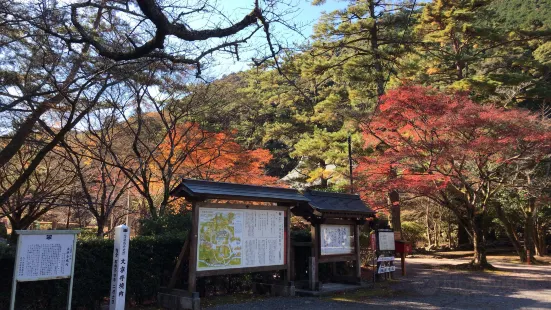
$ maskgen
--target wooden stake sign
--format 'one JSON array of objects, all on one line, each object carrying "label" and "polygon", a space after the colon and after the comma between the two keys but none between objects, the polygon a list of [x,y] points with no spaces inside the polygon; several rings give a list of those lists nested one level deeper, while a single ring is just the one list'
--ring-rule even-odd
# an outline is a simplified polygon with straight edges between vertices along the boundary
[{"label": "wooden stake sign", "polygon": [[125,306],[126,288],[127,279],[128,257],[129,248],[130,230],[126,225],[122,225],[115,227],[115,235],[112,270],[109,310],[124,310]]}]

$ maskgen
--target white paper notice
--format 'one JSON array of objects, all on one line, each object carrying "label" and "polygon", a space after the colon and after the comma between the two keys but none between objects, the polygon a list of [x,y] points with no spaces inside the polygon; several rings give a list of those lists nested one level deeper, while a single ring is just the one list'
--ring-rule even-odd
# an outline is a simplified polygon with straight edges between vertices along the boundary
[{"label": "white paper notice", "polygon": [[19,235],[20,241],[20,247],[17,252],[18,256],[17,258],[19,262],[17,273],[17,281],[30,281],[65,278],[69,278],[71,274],[74,238],[77,237],[73,234],[67,235],[61,234],[43,235]]},{"label": "white paper notice", "polygon": [[394,251],[395,247],[394,232],[390,231],[388,232],[380,231],[378,232],[379,236],[379,250],[384,251]]},{"label": "white paper notice", "polygon": [[208,270],[279,265],[284,265],[284,211],[254,210],[199,207],[199,212],[197,258],[197,270]]},{"label": "white paper notice", "polygon": [[352,246],[351,225],[327,225],[323,224],[320,226],[321,234],[321,255],[349,254],[354,253],[354,247]]}]

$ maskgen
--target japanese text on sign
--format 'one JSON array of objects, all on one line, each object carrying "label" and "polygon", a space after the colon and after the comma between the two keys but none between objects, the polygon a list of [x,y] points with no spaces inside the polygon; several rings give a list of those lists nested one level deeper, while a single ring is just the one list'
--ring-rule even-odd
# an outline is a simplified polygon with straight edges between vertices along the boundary
[{"label": "japanese text on sign", "polygon": [[16,275],[18,281],[30,281],[66,278],[71,277],[73,247],[75,235],[48,234],[42,235],[20,235],[20,247],[17,251],[18,255],[17,259],[19,263]]},{"label": "japanese text on sign", "polygon": [[384,251],[394,251],[395,247],[394,232],[390,231],[380,231],[378,232],[379,238],[379,250]]},{"label": "japanese text on sign", "polygon": [[348,254],[354,253],[354,248],[352,245],[353,237],[351,234],[351,225],[329,225],[323,224],[320,226],[321,234],[321,255]]},{"label": "japanese text on sign", "polygon": [[200,207],[199,212],[197,258],[197,270],[208,270],[277,265],[284,265],[284,211],[229,209]]},{"label": "japanese text on sign", "polygon": [[127,277],[128,261],[129,239],[130,233],[129,228],[125,225],[120,225],[115,228],[115,236],[113,257],[112,274],[110,292],[110,297],[109,310],[120,310],[124,309],[125,303],[126,287]]}]

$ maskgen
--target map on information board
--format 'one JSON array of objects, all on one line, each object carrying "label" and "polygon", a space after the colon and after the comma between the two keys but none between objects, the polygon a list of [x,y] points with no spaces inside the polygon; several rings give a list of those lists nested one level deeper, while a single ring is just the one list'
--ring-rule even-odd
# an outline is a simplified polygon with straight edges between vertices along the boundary
[{"label": "map on information board", "polygon": [[69,278],[71,274],[73,255],[74,234],[67,235],[59,234],[45,235],[20,235],[19,248],[17,252],[18,268],[16,275],[18,281],[29,281],[44,280],[58,278]]},{"label": "map on information board", "polygon": [[199,212],[197,258],[197,270],[208,270],[263,266],[280,265],[284,264],[284,211],[251,210],[216,208],[200,207]]},{"label": "map on information board", "polygon": [[352,243],[351,229],[350,225],[327,225],[323,224],[320,226],[321,234],[321,255],[348,254],[355,252]]}]

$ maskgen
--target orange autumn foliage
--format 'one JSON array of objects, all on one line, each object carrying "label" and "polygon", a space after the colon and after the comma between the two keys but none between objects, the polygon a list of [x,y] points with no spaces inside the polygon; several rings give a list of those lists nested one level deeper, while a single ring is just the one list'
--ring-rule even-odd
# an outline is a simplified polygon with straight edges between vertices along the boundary
[{"label": "orange autumn foliage", "polygon": [[216,133],[203,130],[197,123],[186,123],[178,126],[167,137],[160,148],[162,157],[171,159],[174,166],[174,174],[179,178],[192,178],[216,181],[262,185],[274,184],[277,178],[265,175],[263,168],[272,158],[270,151],[263,149],[247,150],[237,143],[232,133],[220,132]]}]

